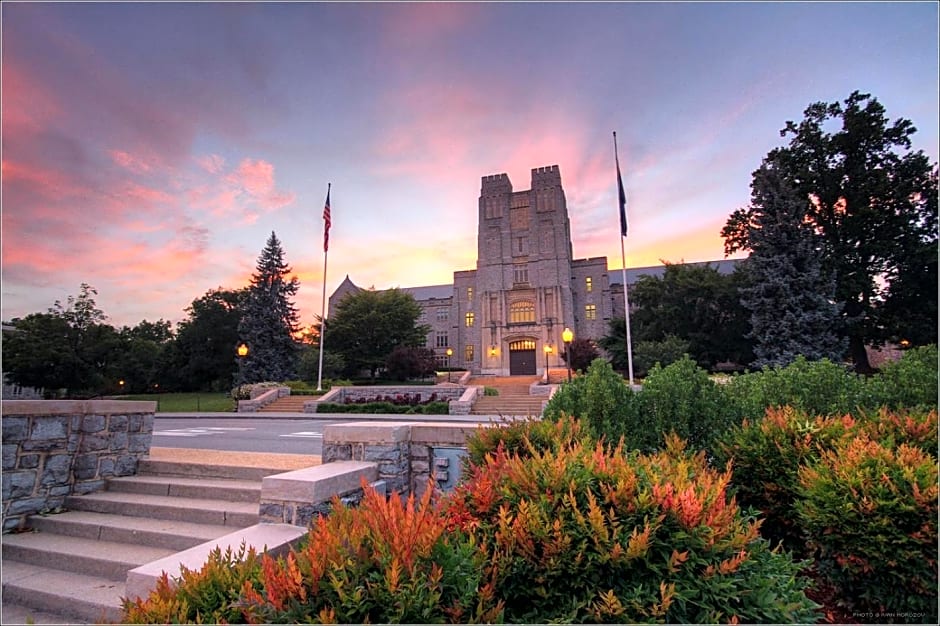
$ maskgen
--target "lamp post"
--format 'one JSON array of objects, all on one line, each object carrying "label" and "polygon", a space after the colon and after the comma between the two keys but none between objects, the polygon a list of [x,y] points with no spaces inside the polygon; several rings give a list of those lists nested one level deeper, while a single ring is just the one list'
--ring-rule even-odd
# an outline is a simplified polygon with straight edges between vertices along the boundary
[{"label": "lamp post", "polygon": [[451,367],[450,358],[453,354],[452,348],[448,347],[446,350],[447,361],[446,363],[448,370],[448,383],[452,382],[451,381]]},{"label": "lamp post", "polygon": [[548,363],[549,356],[553,351],[552,345],[546,344],[542,347],[545,354],[545,367],[546,385],[550,382],[549,376]]},{"label": "lamp post", "polygon": [[249,349],[246,343],[242,342],[236,347],[236,352],[238,359],[238,384],[240,385],[244,382],[243,369],[243,365],[245,358],[249,353]]},{"label": "lamp post", "polygon": [[573,340],[573,333],[569,327],[565,327],[562,333],[562,339],[566,347],[566,360],[568,376],[568,381],[570,382],[572,377],[570,360],[571,360],[570,348]]}]

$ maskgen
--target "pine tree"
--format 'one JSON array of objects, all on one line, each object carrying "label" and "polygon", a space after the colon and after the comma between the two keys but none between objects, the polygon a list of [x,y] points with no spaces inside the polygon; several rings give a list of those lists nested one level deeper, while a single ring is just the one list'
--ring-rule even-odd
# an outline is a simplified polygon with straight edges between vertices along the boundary
[{"label": "pine tree", "polygon": [[803,219],[809,199],[803,199],[780,175],[769,158],[753,175],[752,190],[752,207],[758,209],[750,226],[749,237],[752,252],[748,261],[751,283],[741,289],[741,303],[750,311],[755,358],[753,366],[785,366],[801,354],[811,361],[826,358],[840,363],[845,353],[847,342],[838,336],[840,308],[835,301],[835,278],[823,270],[819,238]]},{"label": "pine tree", "polygon": [[291,299],[298,292],[299,282],[296,277],[286,278],[292,270],[285,262],[283,249],[273,230],[256,264],[256,272],[252,276],[238,329],[240,339],[250,350],[239,366],[238,383],[249,383],[265,381],[283,381],[295,378],[298,348],[293,336],[298,328],[298,313]]}]

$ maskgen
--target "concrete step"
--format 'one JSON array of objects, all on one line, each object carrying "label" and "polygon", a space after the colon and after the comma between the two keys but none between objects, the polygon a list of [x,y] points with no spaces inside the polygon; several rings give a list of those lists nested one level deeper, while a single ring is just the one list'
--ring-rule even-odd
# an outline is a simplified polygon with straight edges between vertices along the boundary
[{"label": "concrete step", "polygon": [[[123,581],[119,582],[99,577],[78,574],[10,560],[4,558],[2,591],[4,624],[19,623],[47,624],[52,623],[119,623],[123,615],[121,599],[125,586]],[[25,619],[21,622],[15,618],[21,613]]]},{"label": "concrete step", "polygon": [[121,584],[125,581],[128,570],[175,553],[175,550],[82,538],[41,532],[23,532],[4,536],[2,546],[2,558],[5,570],[9,561],[34,564],[54,564],[56,569],[111,580]]},{"label": "concrete step", "polygon": [[259,502],[227,502],[223,500],[203,498],[182,498],[106,491],[78,496],[68,496],[65,501],[65,507],[70,510],[87,511],[137,517],[145,517],[176,521],[188,521],[201,524],[222,525],[232,527],[246,527],[259,522]]},{"label": "concrete step", "polygon": [[133,517],[86,511],[68,511],[60,514],[29,517],[29,526],[43,533],[49,533],[105,541],[144,545],[176,551],[181,551],[232,532],[230,526],[205,524],[140,517]]},{"label": "concrete step", "polygon": [[114,492],[148,494],[187,498],[202,497],[209,493],[215,498],[235,502],[260,502],[261,482],[256,480],[232,479],[199,479],[174,476],[138,475],[111,479],[108,483],[108,491]]},{"label": "concrete step", "polygon": [[138,467],[138,475],[179,476],[198,479],[208,479],[213,478],[261,481],[264,477],[286,471],[283,467],[245,466],[200,463],[196,462],[179,462],[166,460],[142,459]]},{"label": "concrete step", "polygon": [[259,409],[259,412],[303,412],[304,403],[309,400],[317,399],[315,396],[285,396]]}]

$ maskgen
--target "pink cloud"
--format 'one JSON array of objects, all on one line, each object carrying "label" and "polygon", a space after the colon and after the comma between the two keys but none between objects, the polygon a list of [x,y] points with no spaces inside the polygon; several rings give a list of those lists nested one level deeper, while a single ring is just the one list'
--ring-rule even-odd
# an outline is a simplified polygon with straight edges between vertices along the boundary
[{"label": "pink cloud", "polygon": [[245,158],[239,165],[225,180],[236,188],[244,192],[253,201],[257,202],[266,210],[274,210],[290,204],[295,200],[296,194],[280,191],[275,188],[274,173],[274,166],[267,161]]},{"label": "pink cloud", "polygon": [[121,150],[110,150],[109,155],[116,164],[134,173],[143,173],[150,172],[153,168],[152,164],[141,158]]},{"label": "pink cloud", "polygon": [[224,158],[216,154],[212,154],[196,158],[197,162],[203,169],[212,174],[219,174],[224,169],[225,163]]}]

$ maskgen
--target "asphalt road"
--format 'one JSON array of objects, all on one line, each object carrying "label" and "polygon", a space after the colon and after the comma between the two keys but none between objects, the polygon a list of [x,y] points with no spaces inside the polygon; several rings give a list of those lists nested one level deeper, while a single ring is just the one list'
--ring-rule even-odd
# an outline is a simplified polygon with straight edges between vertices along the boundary
[{"label": "asphalt road", "polygon": [[322,448],[322,437],[325,426],[341,420],[324,420],[217,418],[163,418],[158,414],[154,420],[153,446],[172,448],[192,448],[217,450],[320,455]]},{"label": "asphalt road", "polygon": [[158,413],[155,417],[152,446],[156,447],[202,449],[214,450],[317,455],[321,454],[323,432],[327,425],[355,421],[447,421],[485,423],[497,418],[482,416],[434,416],[388,415],[378,416],[351,414],[335,414],[317,419],[291,417],[249,417],[244,414],[229,417],[225,414],[204,415],[197,417],[180,415],[162,416]]}]

